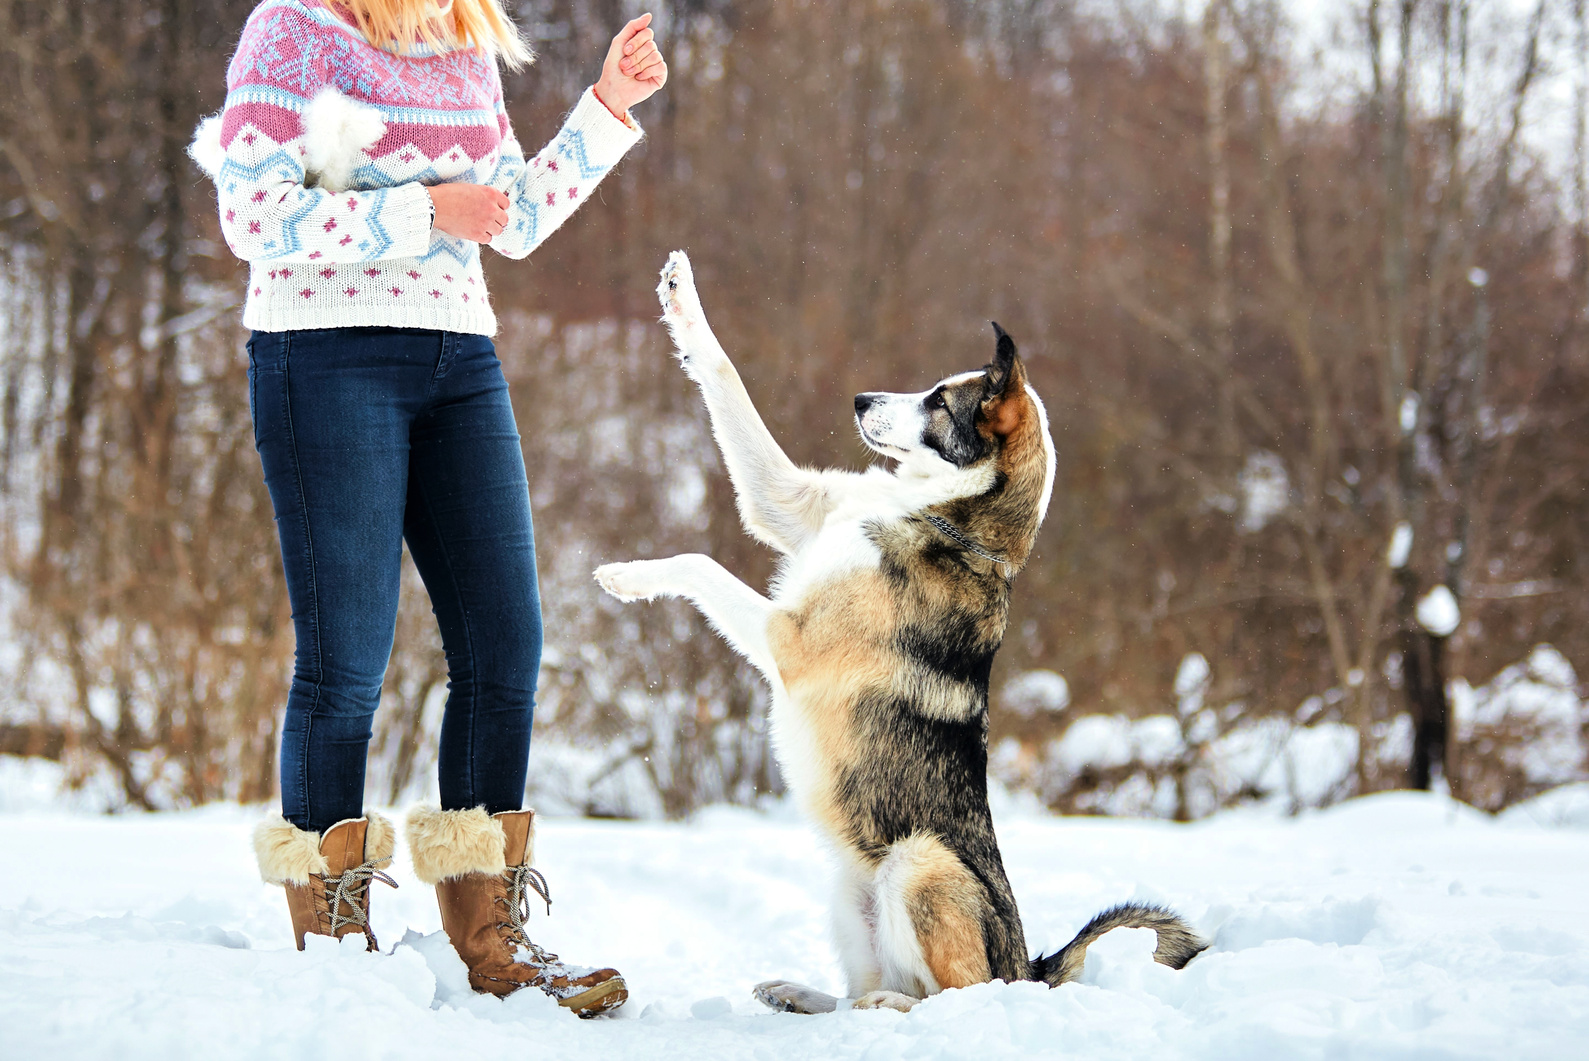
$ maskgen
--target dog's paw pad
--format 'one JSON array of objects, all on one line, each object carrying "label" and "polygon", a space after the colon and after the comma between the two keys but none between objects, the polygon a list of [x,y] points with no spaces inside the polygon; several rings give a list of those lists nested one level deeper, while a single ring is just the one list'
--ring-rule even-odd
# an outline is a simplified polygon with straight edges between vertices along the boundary
[{"label": "dog's paw pad", "polygon": [[635,569],[638,565],[634,563],[614,563],[603,565],[595,570],[594,576],[599,585],[610,595],[624,602],[630,602],[652,598],[655,593],[648,592],[643,580]]},{"label": "dog's paw pad", "polygon": [[694,284],[690,262],[683,251],[675,251],[670,256],[661,273],[661,278],[657,291],[664,313],[664,319],[670,319],[687,325],[694,323],[702,318],[701,308]]},{"label": "dog's paw pad", "polygon": [[796,1012],[795,1007],[792,999],[786,991],[779,990],[793,986],[784,981],[769,981],[757,985],[753,990],[753,996],[758,1001],[772,1009],[787,1012]]}]

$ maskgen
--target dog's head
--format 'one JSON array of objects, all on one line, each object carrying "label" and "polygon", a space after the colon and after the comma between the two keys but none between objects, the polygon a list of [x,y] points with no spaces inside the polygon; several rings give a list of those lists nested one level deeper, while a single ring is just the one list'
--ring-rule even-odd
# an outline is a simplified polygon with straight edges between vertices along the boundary
[{"label": "dog's head", "polygon": [[898,460],[902,473],[926,476],[962,472],[984,466],[1007,480],[1040,481],[1039,523],[1047,507],[1054,474],[1054,452],[1043,405],[1027,382],[1027,373],[1011,337],[995,322],[996,342],[995,358],[981,370],[948,377],[926,391],[907,394],[880,392],[863,393],[855,397],[856,420],[864,443],[878,454]]}]

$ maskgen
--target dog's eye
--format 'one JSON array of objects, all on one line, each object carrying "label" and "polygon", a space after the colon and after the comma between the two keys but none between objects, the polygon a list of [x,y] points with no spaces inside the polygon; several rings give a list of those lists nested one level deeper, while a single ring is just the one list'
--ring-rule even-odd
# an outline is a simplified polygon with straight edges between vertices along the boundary
[{"label": "dog's eye", "polygon": [[942,409],[946,408],[946,401],[941,391],[935,391],[926,399],[926,406],[930,409]]}]

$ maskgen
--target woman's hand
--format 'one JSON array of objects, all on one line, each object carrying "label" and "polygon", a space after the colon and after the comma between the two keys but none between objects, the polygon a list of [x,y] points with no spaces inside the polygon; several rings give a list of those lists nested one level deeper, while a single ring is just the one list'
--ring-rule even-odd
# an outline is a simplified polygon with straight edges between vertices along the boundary
[{"label": "woman's hand", "polygon": [[594,88],[597,98],[617,116],[622,116],[634,105],[648,98],[665,84],[667,77],[667,66],[655,44],[653,32],[649,28],[653,15],[646,13],[630,22],[615,37],[604,62],[601,76]]},{"label": "woman's hand", "polygon": [[444,183],[427,188],[435,209],[434,228],[455,237],[479,243],[487,243],[504,229],[508,220],[509,197],[497,189],[487,186],[463,183]]}]

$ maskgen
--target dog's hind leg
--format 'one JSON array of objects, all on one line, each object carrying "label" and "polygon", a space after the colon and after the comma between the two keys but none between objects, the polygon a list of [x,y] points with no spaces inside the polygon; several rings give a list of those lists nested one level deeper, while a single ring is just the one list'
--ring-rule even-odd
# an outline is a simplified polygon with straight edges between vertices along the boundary
[{"label": "dog's hind leg", "polygon": [[819,529],[830,505],[826,483],[839,473],[820,473],[800,468],[783,452],[759,415],[734,366],[704,318],[687,257],[677,250],[668,258],[658,289],[666,323],[686,373],[699,385],[734,488],[742,522],[750,535],[788,555]]},{"label": "dog's hind leg", "polygon": [[[918,832],[893,844],[878,871],[876,895],[878,948],[883,970],[883,993],[900,993],[909,997],[926,996],[951,987],[963,987],[992,980],[984,925],[991,912],[984,886],[954,852],[935,836]],[[895,999],[874,1000],[871,1004],[899,1008]]]},{"label": "dog's hind leg", "polygon": [[[885,925],[879,903],[885,899],[874,892],[874,884],[866,874],[848,868],[840,870],[833,905],[835,939],[848,982],[848,993],[854,1009],[887,1008],[906,1011],[919,1001],[918,997],[883,988],[885,972],[879,956],[880,932],[896,930],[899,920],[898,911]],[[755,987],[755,997],[771,1008],[800,1013],[825,1013],[834,1010],[840,1001],[808,987],[784,981],[769,981]],[[912,853],[908,849],[886,858],[877,875],[887,889],[891,880],[898,884],[902,873],[911,874]],[[899,975],[897,969],[902,963],[895,954],[891,982],[896,984],[908,978]],[[906,949],[920,950],[912,941],[900,940]],[[885,900],[897,903],[898,897],[890,891]]]},{"label": "dog's hind leg", "polygon": [[672,596],[689,600],[736,651],[758,668],[776,688],[780,687],[779,672],[769,644],[768,623],[776,608],[771,601],[735,577],[714,560],[702,554],[683,554],[668,558],[609,564],[599,567],[594,574],[601,587],[616,598],[626,601]]}]

